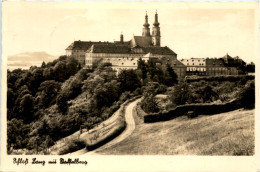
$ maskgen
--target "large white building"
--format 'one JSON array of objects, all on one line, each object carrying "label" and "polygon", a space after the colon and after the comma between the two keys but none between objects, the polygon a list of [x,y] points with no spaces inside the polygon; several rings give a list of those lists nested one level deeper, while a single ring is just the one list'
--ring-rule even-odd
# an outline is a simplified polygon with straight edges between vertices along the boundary
[{"label": "large white building", "polygon": [[150,32],[147,13],[145,16],[145,22],[143,25],[142,36],[133,36],[130,41],[124,41],[124,38],[122,34],[120,36],[120,41],[116,41],[112,43],[108,42],[74,41],[70,46],[66,48],[66,55],[74,57],[79,60],[82,65],[88,68],[90,68],[101,62],[108,62],[112,64],[112,68],[118,71],[125,69],[137,69],[137,60],[140,58],[147,60],[144,56],[150,53],[153,55],[153,58],[157,58],[165,61],[165,64],[171,64],[173,69],[179,72],[177,73],[179,77],[183,77],[186,71],[186,67],[181,63],[177,59],[177,54],[168,47],[166,46],[161,46],[161,36],[157,12],[156,12],[151,35]]},{"label": "large white building", "polygon": [[189,59],[183,59],[179,60],[187,67],[187,72],[194,71],[205,72],[206,70],[206,59],[204,58],[193,58]]}]

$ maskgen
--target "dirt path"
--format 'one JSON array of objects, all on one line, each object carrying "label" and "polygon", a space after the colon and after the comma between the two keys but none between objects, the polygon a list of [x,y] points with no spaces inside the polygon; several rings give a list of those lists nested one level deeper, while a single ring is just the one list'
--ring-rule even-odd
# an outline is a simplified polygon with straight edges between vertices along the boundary
[{"label": "dirt path", "polygon": [[125,117],[126,123],[127,125],[125,130],[117,137],[111,141],[104,145],[100,147],[95,150],[89,152],[88,153],[86,149],[84,149],[71,153],[71,155],[80,155],[85,154],[89,155],[98,154],[97,152],[109,147],[118,143],[122,141],[126,138],[131,135],[135,128],[135,122],[133,116],[133,112],[134,108],[136,105],[141,99],[140,98],[128,104],[125,111]]}]

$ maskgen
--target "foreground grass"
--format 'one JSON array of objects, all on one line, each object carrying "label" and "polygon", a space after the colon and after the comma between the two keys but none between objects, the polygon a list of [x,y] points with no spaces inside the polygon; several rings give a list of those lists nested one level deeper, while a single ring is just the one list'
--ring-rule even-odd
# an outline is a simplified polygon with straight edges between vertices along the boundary
[{"label": "foreground grass", "polygon": [[118,155],[123,154],[146,155],[254,155],[254,110],[237,110],[235,111],[209,116],[204,116],[202,115],[193,119],[189,119],[183,116],[169,121],[148,124],[142,123],[142,121],[135,116],[137,124],[136,128],[133,134],[123,141],[113,146],[96,153],[105,154],[113,154]]}]

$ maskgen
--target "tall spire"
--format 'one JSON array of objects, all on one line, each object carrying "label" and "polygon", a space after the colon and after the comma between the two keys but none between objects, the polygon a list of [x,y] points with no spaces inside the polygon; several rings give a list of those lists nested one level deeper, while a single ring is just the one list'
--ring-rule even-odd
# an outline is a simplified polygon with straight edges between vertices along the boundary
[{"label": "tall spire", "polygon": [[160,31],[160,26],[159,28],[160,23],[158,22],[158,18],[157,9],[155,15],[155,20],[153,24],[152,33],[152,42],[154,46],[160,46],[160,36],[161,38]]},{"label": "tall spire", "polygon": [[157,11],[156,9],[155,20],[153,24],[155,26],[159,26],[160,23],[158,21],[158,16]]},{"label": "tall spire", "polygon": [[145,23],[142,25],[144,26],[142,36],[150,36],[150,30],[149,26],[150,26],[148,22],[148,18],[147,11],[146,12],[145,19]]},{"label": "tall spire", "polygon": [[145,27],[149,27],[148,18],[147,12],[146,10],[145,21],[145,22],[143,26]]}]

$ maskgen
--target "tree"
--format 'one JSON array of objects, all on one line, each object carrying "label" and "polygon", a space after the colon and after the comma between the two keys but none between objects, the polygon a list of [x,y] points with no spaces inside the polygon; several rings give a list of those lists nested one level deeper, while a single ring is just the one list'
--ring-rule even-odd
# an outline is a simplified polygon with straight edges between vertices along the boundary
[{"label": "tree", "polygon": [[54,145],[54,141],[52,139],[49,135],[47,135],[44,142],[43,143],[43,147],[48,150],[48,149],[50,146]]},{"label": "tree", "polygon": [[30,123],[33,119],[33,112],[34,102],[34,98],[29,94],[27,94],[23,96],[20,103],[20,109],[19,107],[20,111],[21,117],[24,121],[26,123]]},{"label": "tree", "polygon": [[55,78],[53,67],[46,67],[44,70],[43,75],[46,80],[50,80],[55,79],[54,76]]},{"label": "tree", "polygon": [[214,91],[213,90],[211,86],[207,85],[201,89],[200,88],[197,92],[198,94],[202,99],[204,103],[207,102],[211,102],[217,99],[218,97],[219,99],[219,95]]},{"label": "tree", "polygon": [[105,83],[104,85],[98,85],[96,88],[94,92],[94,97],[97,104],[97,108],[108,107],[113,104],[113,102],[119,99],[119,83],[115,80],[113,80],[113,81]]},{"label": "tree", "polygon": [[149,59],[148,62],[148,71],[151,77],[151,79],[153,79],[155,74],[156,74],[156,65],[154,60],[153,59]]},{"label": "tree", "polygon": [[45,71],[41,68],[37,68],[33,70],[31,77],[28,78],[28,85],[29,89],[32,93],[33,96],[37,91],[37,90],[41,83],[42,82],[44,81],[43,72]]},{"label": "tree", "polygon": [[37,153],[41,150],[40,146],[42,138],[38,135],[36,136],[30,137],[29,141],[28,142],[27,147],[30,149],[35,149],[36,150],[36,154],[39,154]]},{"label": "tree", "polygon": [[71,57],[70,56],[67,60],[66,65],[66,76],[67,74],[66,78],[70,77],[72,75],[76,74],[79,69],[78,67],[79,63],[75,58]]},{"label": "tree", "polygon": [[158,112],[159,110],[158,104],[155,97],[156,95],[156,90],[155,92],[156,88],[155,89],[156,85],[148,85],[150,86],[146,86],[144,93],[144,95],[143,99],[141,103],[141,106],[144,111],[148,113]]},{"label": "tree", "polygon": [[44,68],[46,67],[46,64],[43,60],[41,67]]},{"label": "tree", "polygon": [[169,86],[174,84],[178,82],[177,78],[178,78],[177,74],[175,72],[172,67],[168,64],[167,65],[167,71],[166,72],[170,79],[170,80],[169,84],[171,84],[167,86]]},{"label": "tree", "polygon": [[183,82],[179,83],[179,84],[175,86],[173,93],[170,98],[171,98],[171,101],[176,105],[181,105],[187,103],[189,101],[191,93],[190,95],[190,93],[188,84],[186,82]]},{"label": "tree", "polygon": [[253,81],[249,81],[246,85],[238,94],[238,100],[242,107],[246,108],[247,109],[251,109],[255,107],[255,82]]},{"label": "tree", "polygon": [[55,80],[58,81],[62,81],[66,80],[67,76],[66,71],[67,73],[66,67],[66,63],[62,61],[58,61],[60,62],[57,62],[53,69],[53,75],[55,75]]},{"label": "tree", "polygon": [[50,131],[50,127],[46,119],[42,120],[44,121],[40,121],[40,124],[37,129],[37,135],[40,135],[38,136],[43,137],[45,135],[49,135]]},{"label": "tree", "polygon": [[118,78],[119,83],[120,81],[120,85],[122,92],[127,91],[133,91],[137,88],[141,86],[140,80],[139,80],[137,75],[135,71],[131,69],[132,70],[123,70],[119,73]]},{"label": "tree", "polygon": [[61,84],[59,82],[52,80],[48,80],[43,82],[42,82],[39,88],[40,94],[40,103],[39,101],[40,106],[47,108],[48,107],[56,102],[56,97],[60,89]]},{"label": "tree", "polygon": [[13,119],[7,122],[7,147],[8,151],[10,151],[12,147],[18,149],[18,148],[22,148],[26,146],[28,141],[28,134],[30,129],[28,125],[24,124],[22,120],[19,120],[15,118],[13,118]]},{"label": "tree", "polygon": [[142,74],[141,78],[144,80],[146,79],[147,75],[147,64],[146,66],[145,61],[140,58],[139,58],[138,62],[137,60],[138,65],[137,69],[140,69]]},{"label": "tree", "polygon": [[56,99],[56,103],[60,112],[63,114],[65,114],[65,111],[66,113],[68,106],[67,101],[68,97],[67,99],[66,93],[63,92],[59,93],[59,94]]},{"label": "tree", "polygon": [[7,108],[9,109],[13,109],[14,106],[15,94],[12,88],[8,88],[7,93]]}]

